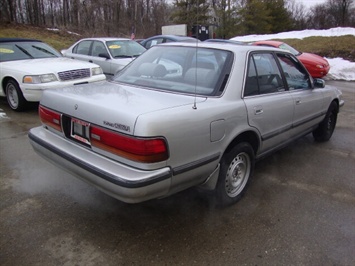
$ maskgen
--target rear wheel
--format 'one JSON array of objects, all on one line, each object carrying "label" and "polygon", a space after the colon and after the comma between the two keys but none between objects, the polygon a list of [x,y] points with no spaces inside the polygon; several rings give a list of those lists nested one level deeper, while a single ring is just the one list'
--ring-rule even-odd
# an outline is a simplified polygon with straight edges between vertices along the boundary
[{"label": "rear wheel", "polygon": [[332,102],[328,110],[324,119],[319,125],[313,132],[313,136],[314,138],[317,142],[321,142],[328,141],[331,137],[334,131],[336,125],[337,117],[337,104],[334,102]]},{"label": "rear wheel", "polygon": [[20,90],[19,86],[16,81],[12,80],[11,80],[7,82],[6,87],[6,95],[7,101],[10,107],[15,111],[23,111],[25,108],[27,104],[27,102],[23,96],[21,89]]},{"label": "rear wheel", "polygon": [[238,201],[243,195],[249,183],[251,176],[253,172],[255,162],[254,155],[254,151],[249,143],[244,142],[239,143],[232,149],[222,157],[221,162],[221,167],[219,176],[216,188],[216,194],[217,204],[222,207],[230,205]]}]

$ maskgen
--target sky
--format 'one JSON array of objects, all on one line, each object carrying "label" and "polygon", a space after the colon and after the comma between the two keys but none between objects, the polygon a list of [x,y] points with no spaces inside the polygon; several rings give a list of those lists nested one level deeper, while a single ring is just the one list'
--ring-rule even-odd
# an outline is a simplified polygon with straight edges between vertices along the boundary
[{"label": "sky", "polygon": [[315,5],[318,4],[323,4],[328,0],[295,0],[295,2],[302,2],[306,7],[310,7]]},{"label": "sky", "polygon": [[[334,36],[351,35],[355,36],[355,28],[345,27],[340,27],[336,28],[332,28],[327,30],[307,30],[286,32],[275,34],[259,35],[255,35],[239,36],[230,39],[232,40],[248,42],[261,40],[278,39],[286,39],[295,38],[302,39],[306,37],[317,36],[327,36],[325,37]],[[323,78],[326,80],[334,80],[355,81],[355,62],[350,62],[341,58],[326,58],[330,65],[330,70],[328,74]]]}]

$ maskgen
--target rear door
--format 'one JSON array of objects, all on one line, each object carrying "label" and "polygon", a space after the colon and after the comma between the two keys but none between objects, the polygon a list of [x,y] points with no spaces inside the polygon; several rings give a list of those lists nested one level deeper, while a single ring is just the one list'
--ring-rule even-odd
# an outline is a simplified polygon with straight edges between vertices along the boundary
[{"label": "rear door", "polygon": [[292,127],[292,123],[294,108],[294,100],[285,87],[284,81],[277,63],[277,60],[272,52],[260,52],[254,53],[249,56],[248,70],[243,97],[247,108],[249,125],[258,130],[262,139],[262,144],[260,154],[272,148],[276,147],[289,139]]}]

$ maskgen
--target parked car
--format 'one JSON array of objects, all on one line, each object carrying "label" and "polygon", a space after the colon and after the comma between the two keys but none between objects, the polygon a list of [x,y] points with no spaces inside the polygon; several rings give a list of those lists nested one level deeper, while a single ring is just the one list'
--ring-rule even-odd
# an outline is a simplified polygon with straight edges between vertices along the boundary
[{"label": "parked car", "polygon": [[98,64],[102,68],[105,75],[111,77],[122,69],[133,60],[140,55],[146,50],[142,45],[133,40],[125,38],[87,38],[85,39],[81,39],[66,50],[61,51],[64,56],[67,57],[84,61],[92,62]]},{"label": "parked car", "polygon": [[[84,85],[80,88],[67,88],[63,90],[45,91],[39,107],[39,114],[43,125],[29,130],[29,138],[34,150],[50,161],[114,197],[125,202],[134,203],[167,196],[190,187],[198,186],[212,191],[220,206],[226,206],[239,200],[245,191],[252,176],[255,161],[308,133],[312,133],[316,141],[328,141],[333,134],[339,109],[344,103],[341,92],[334,87],[326,86],[322,79],[312,79],[304,67],[293,54],[285,50],[247,45],[241,45],[200,42],[197,47],[195,43],[170,43],[152,47],[115,76],[113,80],[95,85]],[[167,68],[172,64],[180,66],[179,71],[169,72]]]},{"label": "parked car", "polygon": [[163,43],[176,42],[194,42],[192,43],[200,42],[200,40],[196,39],[197,38],[187,36],[171,35],[158,35],[145,39],[139,43],[142,45],[147,49],[155,45]]},{"label": "parked car", "polygon": [[231,40],[225,39],[208,39],[203,42],[214,42],[225,43],[229,43],[241,45],[247,45],[247,43],[238,41]]},{"label": "parked car", "polygon": [[21,111],[25,109],[28,102],[39,102],[44,89],[51,89],[78,84],[89,83],[107,79],[103,74],[102,69],[97,65],[64,58],[59,52],[47,44],[39,40],[18,38],[0,38],[0,79],[1,83],[0,96],[5,96],[10,107],[16,111]]},{"label": "parked car", "polygon": [[274,47],[287,50],[291,52],[293,54],[301,61],[313,78],[321,78],[325,76],[329,72],[330,68],[328,61],[324,58],[318,55],[310,53],[300,52],[286,43],[278,41],[267,40],[265,41],[258,41],[253,43],[253,45],[268,46]]}]

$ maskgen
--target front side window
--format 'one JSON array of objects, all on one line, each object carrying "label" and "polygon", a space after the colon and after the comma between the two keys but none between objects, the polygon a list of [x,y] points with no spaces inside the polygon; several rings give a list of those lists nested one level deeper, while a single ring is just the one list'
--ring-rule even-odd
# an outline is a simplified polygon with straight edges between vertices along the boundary
[{"label": "front side window", "polygon": [[297,59],[292,56],[285,54],[277,54],[277,56],[279,60],[285,76],[288,86],[289,90],[300,89],[307,89],[311,87],[310,80],[309,76],[305,69],[300,63]]},{"label": "front side window", "polygon": [[78,54],[85,55],[89,55],[90,49],[90,47],[92,43],[92,41],[86,40],[84,41],[83,41],[77,44],[73,49],[73,53]]},{"label": "front side window", "polygon": [[114,81],[154,89],[173,92],[202,95],[218,95],[222,93],[225,79],[229,77],[233,55],[231,52],[214,49],[172,46],[165,46],[161,47],[153,47],[133,61],[130,65],[120,72],[114,77]]},{"label": "front side window", "polygon": [[274,57],[272,53],[253,53],[249,58],[249,63],[244,93],[244,96],[249,96],[279,92],[285,90],[281,76],[280,70]]},{"label": "front side window", "polygon": [[93,43],[92,52],[92,56],[100,57],[98,56],[101,54],[106,54],[108,55],[107,51],[105,47],[104,43],[103,43],[99,41],[94,41]]}]

